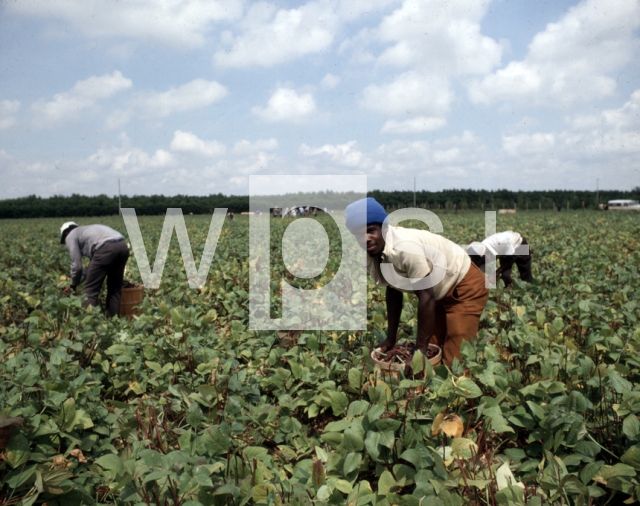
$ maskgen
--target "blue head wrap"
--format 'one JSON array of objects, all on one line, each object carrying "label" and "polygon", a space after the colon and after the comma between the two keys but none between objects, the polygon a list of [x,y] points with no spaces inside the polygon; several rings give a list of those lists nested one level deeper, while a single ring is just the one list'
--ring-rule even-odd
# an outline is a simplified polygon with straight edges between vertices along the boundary
[{"label": "blue head wrap", "polygon": [[346,225],[350,232],[355,234],[357,230],[372,223],[383,223],[387,217],[387,213],[382,206],[372,197],[359,200],[347,206],[346,211]]}]

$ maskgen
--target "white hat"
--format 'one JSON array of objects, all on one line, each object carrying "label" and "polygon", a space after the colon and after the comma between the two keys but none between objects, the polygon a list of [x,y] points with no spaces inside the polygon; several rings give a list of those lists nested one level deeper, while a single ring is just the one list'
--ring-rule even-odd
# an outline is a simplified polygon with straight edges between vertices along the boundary
[{"label": "white hat", "polygon": [[486,252],[486,246],[480,242],[472,242],[467,248],[467,252],[469,255],[473,255],[484,256]]},{"label": "white hat", "polygon": [[69,221],[71,222],[64,222],[60,229],[61,239],[61,244],[65,243],[64,242],[64,239],[63,239],[65,231],[66,231],[71,227],[76,228],[74,227],[79,227],[78,226],[75,222]]}]

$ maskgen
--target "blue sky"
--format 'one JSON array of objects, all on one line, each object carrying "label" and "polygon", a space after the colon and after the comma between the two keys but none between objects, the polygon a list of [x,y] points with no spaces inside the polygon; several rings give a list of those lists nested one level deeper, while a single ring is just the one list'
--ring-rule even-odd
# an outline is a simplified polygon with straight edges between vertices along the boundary
[{"label": "blue sky", "polygon": [[367,175],[370,189],[412,189],[414,176],[419,189],[471,188],[528,190],[597,188],[626,189],[640,186],[640,3],[636,0],[531,1],[527,0],[318,1],[281,3],[197,0],[133,0],[126,2],[61,0],[0,2],[0,198],[62,194],[116,194],[118,178],[125,194],[248,194],[250,175]]}]

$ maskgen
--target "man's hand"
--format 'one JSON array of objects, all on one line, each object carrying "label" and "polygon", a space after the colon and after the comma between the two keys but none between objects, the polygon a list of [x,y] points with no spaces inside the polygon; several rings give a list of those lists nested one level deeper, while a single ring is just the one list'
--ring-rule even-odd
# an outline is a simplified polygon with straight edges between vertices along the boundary
[{"label": "man's hand", "polygon": [[75,288],[70,285],[63,290],[63,296],[69,296],[73,290],[75,293]]}]

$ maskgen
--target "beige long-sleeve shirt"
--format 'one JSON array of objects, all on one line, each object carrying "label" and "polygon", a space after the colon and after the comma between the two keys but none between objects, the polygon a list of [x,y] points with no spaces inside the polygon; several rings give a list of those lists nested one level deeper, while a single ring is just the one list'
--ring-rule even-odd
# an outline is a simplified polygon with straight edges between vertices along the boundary
[{"label": "beige long-sleeve shirt", "polygon": [[[452,241],[429,231],[389,226],[385,236],[385,248],[379,258],[368,257],[368,270],[377,285],[382,287],[391,286],[403,292],[409,292],[426,287],[419,286],[412,289],[409,279],[417,281],[431,276],[427,283],[432,286],[436,300],[441,300],[456,285],[462,280],[469,270],[471,263],[470,258],[463,248]],[[385,268],[380,265],[390,264],[401,278],[406,278],[402,282],[402,288],[389,281],[382,272]],[[384,235],[386,227],[382,230]]]}]

